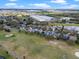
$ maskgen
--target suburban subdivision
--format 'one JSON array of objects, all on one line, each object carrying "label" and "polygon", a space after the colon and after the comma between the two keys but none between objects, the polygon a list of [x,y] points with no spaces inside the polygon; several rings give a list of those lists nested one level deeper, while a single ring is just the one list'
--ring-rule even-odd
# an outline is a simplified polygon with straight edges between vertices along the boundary
[{"label": "suburban subdivision", "polygon": [[79,59],[79,10],[69,9],[0,9],[0,59]]}]

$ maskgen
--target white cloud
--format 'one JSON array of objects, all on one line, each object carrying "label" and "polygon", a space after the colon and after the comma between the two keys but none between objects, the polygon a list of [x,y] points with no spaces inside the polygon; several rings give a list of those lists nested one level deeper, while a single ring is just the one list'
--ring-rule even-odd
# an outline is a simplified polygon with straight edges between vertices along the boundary
[{"label": "white cloud", "polygon": [[15,3],[6,3],[5,6],[7,8],[24,8],[26,7],[22,5],[18,5]]},{"label": "white cloud", "polygon": [[63,7],[60,8],[69,9],[76,9],[79,5],[74,4],[72,5],[67,5]]},{"label": "white cloud", "polygon": [[18,5],[14,6],[14,8],[25,8],[25,6],[21,5]]},{"label": "white cloud", "polygon": [[67,1],[65,0],[51,0],[52,3],[64,4],[67,4]]},{"label": "white cloud", "polygon": [[6,3],[5,6],[15,6],[17,4],[15,3]]},{"label": "white cloud", "polygon": [[12,2],[18,1],[16,0],[8,0]]},{"label": "white cloud", "polygon": [[30,4],[31,7],[41,9],[50,9],[51,7],[51,6],[45,3],[41,3],[37,4],[38,3],[34,4]]},{"label": "white cloud", "polygon": [[70,5],[69,8],[74,9],[72,8],[77,8],[79,6],[77,5]]}]

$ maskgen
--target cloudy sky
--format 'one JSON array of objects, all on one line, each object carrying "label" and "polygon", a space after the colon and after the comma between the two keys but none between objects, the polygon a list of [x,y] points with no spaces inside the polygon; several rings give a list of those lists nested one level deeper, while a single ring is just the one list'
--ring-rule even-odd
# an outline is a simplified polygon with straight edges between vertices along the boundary
[{"label": "cloudy sky", "polygon": [[52,9],[50,8],[55,9],[79,9],[79,0],[0,0],[0,8],[33,8],[37,9],[35,8],[42,9]]}]

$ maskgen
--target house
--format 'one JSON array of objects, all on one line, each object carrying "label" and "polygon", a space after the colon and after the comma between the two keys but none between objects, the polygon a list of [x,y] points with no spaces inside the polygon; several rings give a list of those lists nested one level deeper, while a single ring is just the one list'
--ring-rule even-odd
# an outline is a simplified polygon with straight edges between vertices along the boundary
[{"label": "house", "polygon": [[54,21],[55,19],[56,18],[52,17],[41,15],[30,15],[31,18],[37,21],[42,22]]},{"label": "house", "polygon": [[75,23],[71,21],[76,19],[72,17],[62,17],[58,20],[64,23]]},{"label": "house", "polygon": [[45,25],[52,21],[55,21],[55,19],[56,18],[47,16],[41,15],[30,15],[30,17],[34,22],[36,24],[41,24],[39,25],[44,24],[42,25],[46,24]]},{"label": "house", "polygon": [[39,15],[30,15],[30,17],[36,20],[41,22],[45,21],[49,21],[56,20],[54,19],[56,18],[47,16]]},{"label": "house", "polygon": [[69,23],[72,23],[79,24],[79,18],[72,18],[74,19],[70,19]]}]

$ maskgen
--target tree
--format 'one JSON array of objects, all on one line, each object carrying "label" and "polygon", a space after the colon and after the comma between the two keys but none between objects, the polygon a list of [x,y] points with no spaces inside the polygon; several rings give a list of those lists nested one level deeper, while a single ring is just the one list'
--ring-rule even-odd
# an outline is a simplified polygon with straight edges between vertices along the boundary
[{"label": "tree", "polygon": [[64,19],[63,18],[62,23],[66,23],[66,19]]}]

